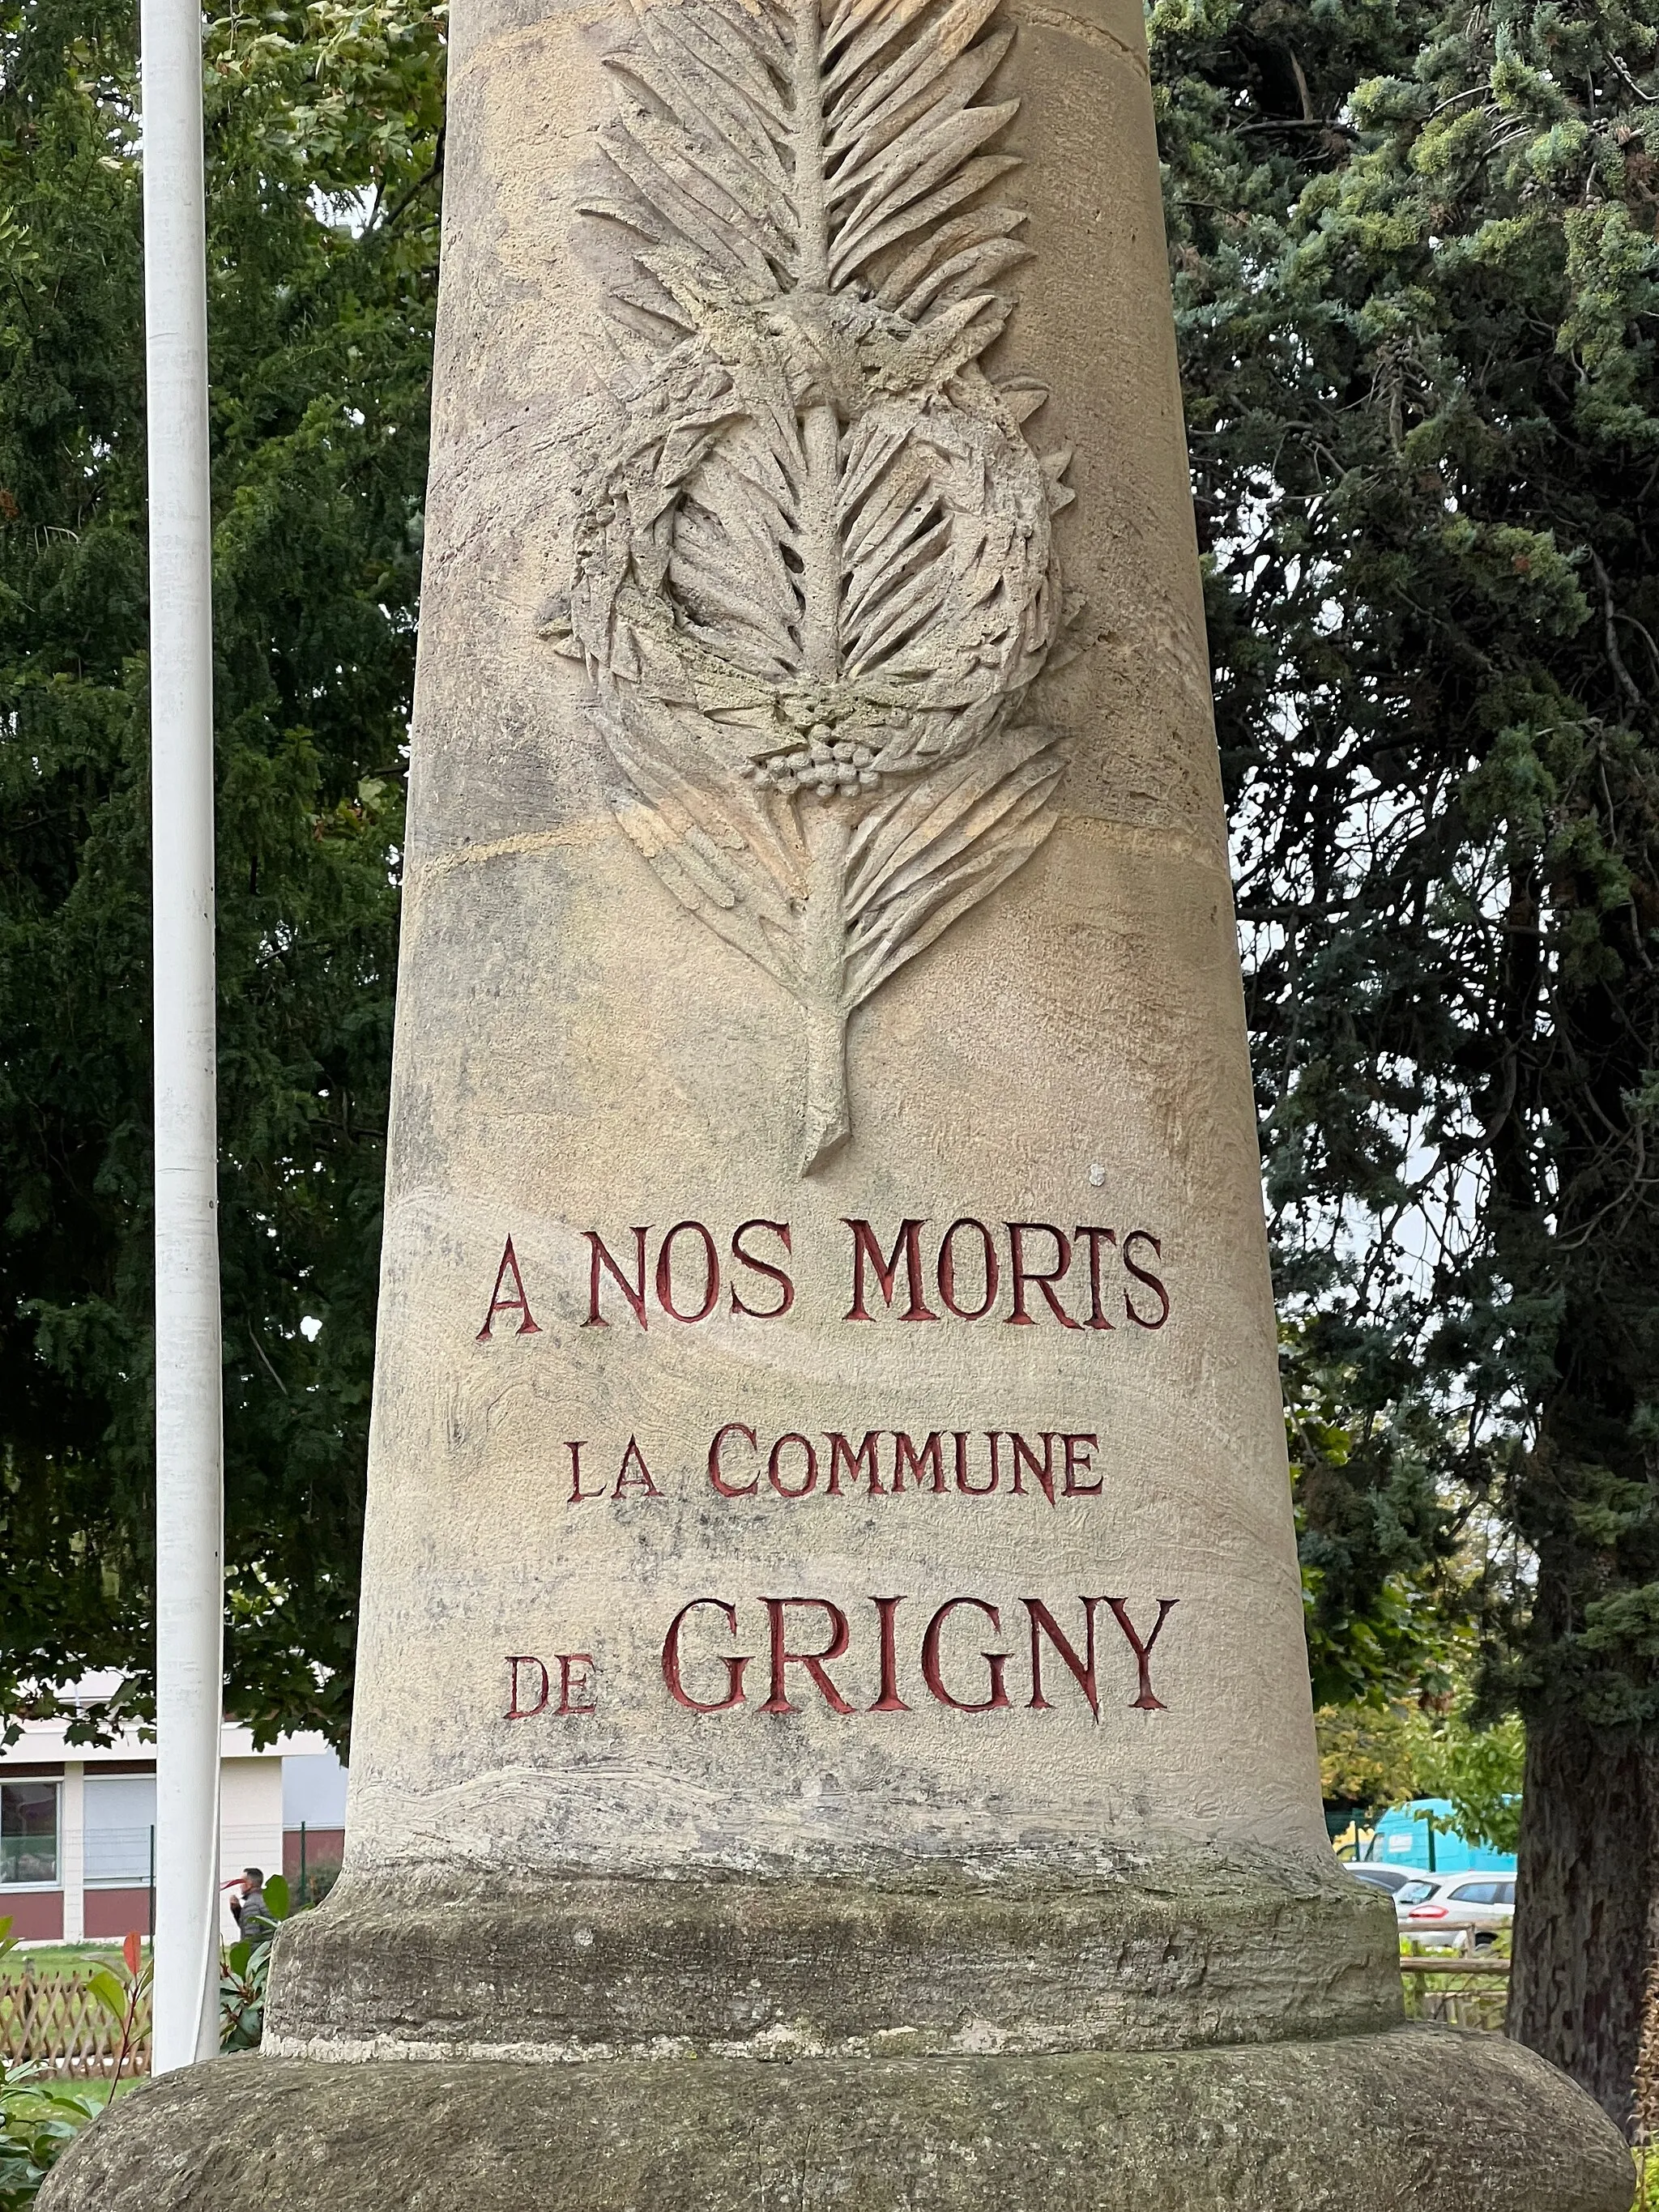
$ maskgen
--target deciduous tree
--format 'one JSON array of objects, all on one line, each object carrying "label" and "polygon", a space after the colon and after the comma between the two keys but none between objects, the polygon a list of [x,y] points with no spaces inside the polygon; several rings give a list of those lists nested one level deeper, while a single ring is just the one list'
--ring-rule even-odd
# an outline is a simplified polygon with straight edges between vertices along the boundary
[{"label": "deciduous tree", "polygon": [[[402,767],[418,581],[441,123],[441,13],[401,0],[356,8],[322,3],[212,21],[207,53],[218,824],[220,1084],[231,1702],[262,1728],[315,1723],[343,1742],[349,1718],[393,973]],[[135,11],[81,0],[27,0],[0,13],[0,1705],[15,1713],[85,1666],[120,1668],[140,1710],[147,1693],[151,1472],[148,825],[143,398]]]}]

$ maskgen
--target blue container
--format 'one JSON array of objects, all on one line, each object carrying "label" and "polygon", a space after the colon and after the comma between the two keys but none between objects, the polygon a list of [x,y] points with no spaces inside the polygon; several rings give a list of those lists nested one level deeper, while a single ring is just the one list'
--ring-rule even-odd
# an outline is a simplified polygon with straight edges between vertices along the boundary
[{"label": "blue container", "polygon": [[1470,1844],[1455,1829],[1449,1801],[1427,1797],[1391,1810],[1379,1819],[1374,1832],[1363,1834],[1358,1856],[1378,1864],[1431,1871],[1428,1815],[1433,1818],[1433,1871],[1440,1875],[1468,1872],[1512,1874],[1516,1866],[1516,1856]]}]

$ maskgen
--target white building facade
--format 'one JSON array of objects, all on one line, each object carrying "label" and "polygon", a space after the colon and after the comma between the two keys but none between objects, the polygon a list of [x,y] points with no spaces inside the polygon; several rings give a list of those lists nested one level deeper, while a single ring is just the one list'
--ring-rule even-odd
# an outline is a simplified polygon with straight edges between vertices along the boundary
[{"label": "white building facade", "polygon": [[[152,1927],[155,1794],[155,1746],[132,1728],[106,1747],[66,1742],[67,1720],[25,1723],[18,1742],[0,1750],[0,1921],[10,1919],[12,1936],[26,1942],[119,1940],[132,1930],[148,1937]],[[250,1729],[227,1722],[221,1731],[221,1874],[226,1886],[251,1866],[314,1889],[339,1863],[343,1844],[345,1771],[322,1735],[293,1735],[256,1750]],[[235,1939],[227,1886],[222,1926],[227,1942]]]}]

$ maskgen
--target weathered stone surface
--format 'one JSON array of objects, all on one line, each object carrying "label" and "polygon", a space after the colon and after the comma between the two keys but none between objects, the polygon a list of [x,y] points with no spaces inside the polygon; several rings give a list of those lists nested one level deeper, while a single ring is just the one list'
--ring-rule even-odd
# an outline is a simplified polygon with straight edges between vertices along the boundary
[{"label": "weathered stone surface", "polygon": [[[574,1872],[688,1882],[999,1865],[1084,1890],[1099,1863],[1140,1849],[1284,1854],[1279,1881],[1327,1880],[1244,1037],[1139,10],[1120,0],[1038,7],[467,3],[455,9],[443,279],[348,1853],[352,1885],[296,1942],[272,2002],[283,2038],[445,2043],[474,2012],[464,1947],[434,1946],[424,1980],[346,1932],[347,1898],[527,1897]],[[550,1989],[525,1992],[513,2040],[605,2039],[550,1961]],[[787,763],[807,710],[869,763],[829,793]],[[868,157],[866,213],[898,224],[888,258],[847,259],[848,163]],[[1345,1981],[1368,1906],[1302,1990]],[[1250,2027],[1243,1960],[1229,1956],[1217,2012]],[[849,90],[849,29],[892,83]],[[982,185],[915,222],[916,162],[938,191]],[[1264,2015],[1299,2001],[1264,1955]],[[624,331],[633,291],[679,319]],[[893,614],[896,659],[871,644],[875,601]]]},{"label": "weathered stone surface", "polygon": [[1390,2203],[1433,2212],[1624,2212],[1631,2169],[1603,2118],[1565,2081],[1503,2043],[1402,2031],[1390,1909],[1334,1867],[1321,1814],[1255,1144],[1139,0],[459,0],[453,12],[443,276],[345,1880],[276,1947],[266,2055],[160,2082],[100,2121],[52,2178],[42,2212],[1316,2212]]},{"label": "weathered stone surface", "polygon": [[554,2067],[495,2063],[326,2064],[250,2056],[172,2076],[125,2100],[65,2156],[40,2198],[40,2212],[1624,2212],[1634,2191],[1632,2160],[1617,2133],[1589,2099],[1540,2061],[1500,2039],[1405,2028],[1382,2035],[1202,2052],[874,2063],[615,2063]]},{"label": "weathered stone surface", "polygon": [[993,1863],[966,1869],[899,1865],[880,1878],[706,1881],[551,1878],[538,1869],[461,1887],[452,1875],[384,1887],[347,1875],[323,1912],[301,1916],[282,1930],[265,2035],[277,2055],[547,2057],[874,2055],[1172,2046],[1356,2032],[1395,2025],[1401,2014],[1396,1926],[1389,1899],[1359,1888],[1334,1866],[1265,1851],[1210,1856],[1141,1849],[1085,1881]]}]

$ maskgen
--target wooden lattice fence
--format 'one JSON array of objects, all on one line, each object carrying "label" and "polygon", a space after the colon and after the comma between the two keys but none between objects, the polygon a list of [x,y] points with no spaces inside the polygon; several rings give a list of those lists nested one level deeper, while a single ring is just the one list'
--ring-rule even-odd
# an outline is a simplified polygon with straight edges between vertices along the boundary
[{"label": "wooden lattice fence", "polygon": [[[19,1976],[0,1979],[0,2056],[10,2063],[27,2062],[40,2064],[53,2073],[76,2077],[112,2075],[121,2040],[119,2027],[82,1980],[70,1976],[38,1975],[27,1970]],[[147,2001],[140,2013],[139,2031],[122,2069],[124,2074],[143,2075],[149,2071],[149,2013]]]},{"label": "wooden lattice fence", "polygon": [[[0,2057],[42,2064],[55,2073],[74,2076],[109,2075],[119,2045],[119,2029],[82,1980],[70,1976],[38,1975],[27,1969],[19,1977],[0,1979]],[[1508,1957],[1405,1957],[1401,1960],[1407,2017],[1501,2033],[1508,2000]],[[122,2071],[136,2075],[148,2074],[149,2063],[149,2021],[148,2002],[141,2012],[138,2039]],[[1648,2074],[1659,2079],[1659,2063],[1647,2051]],[[1659,2021],[1659,1995],[1656,1990],[1650,2017]],[[1649,2037],[1653,2050],[1659,2050],[1659,2029]],[[1659,2106],[1650,2081],[1647,2103]]]},{"label": "wooden lattice fence", "polygon": [[[1504,2032],[1511,1961],[1505,1949],[1469,1950],[1460,1954],[1420,1953],[1414,1943],[1401,1961],[1407,2018],[1495,2033]],[[1471,1923],[1450,1922],[1443,1924],[1447,1932],[1457,1929],[1469,1944],[1480,1931]]]}]

